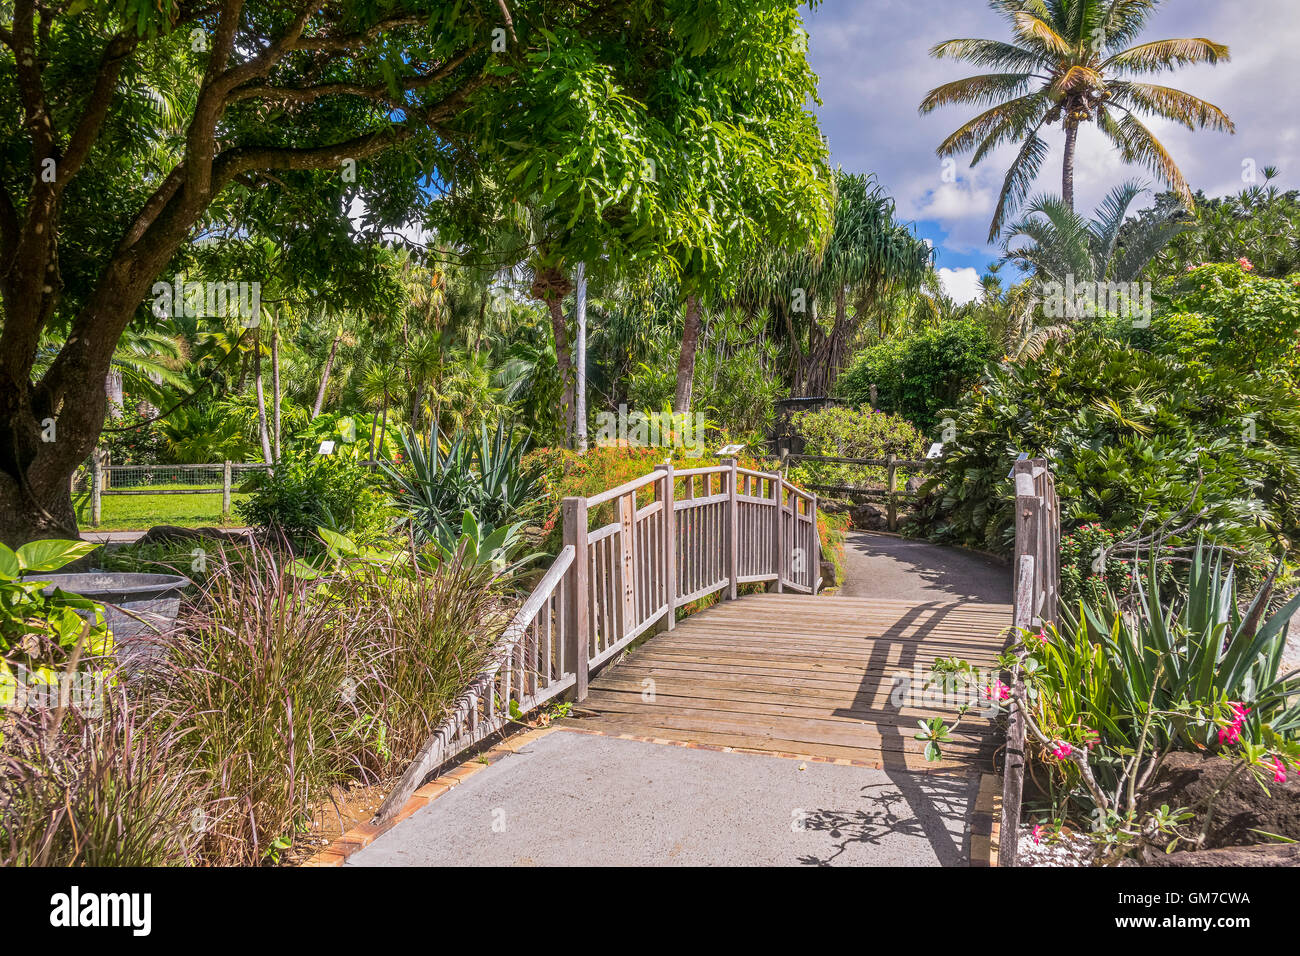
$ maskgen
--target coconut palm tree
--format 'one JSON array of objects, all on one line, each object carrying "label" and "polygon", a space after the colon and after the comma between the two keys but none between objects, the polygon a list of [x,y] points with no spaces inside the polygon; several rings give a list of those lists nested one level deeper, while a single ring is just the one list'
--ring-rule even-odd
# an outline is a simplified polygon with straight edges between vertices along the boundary
[{"label": "coconut palm tree", "polygon": [[1190,128],[1234,132],[1232,121],[1220,108],[1183,91],[1134,79],[1199,63],[1213,64],[1229,59],[1228,47],[1203,38],[1170,39],[1134,44],[1156,6],[1156,0],[990,0],[990,6],[1004,15],[1011,25],[1013,40],[953,39],[932,48],[933,57],[958,59],[995,71],[961,79],[930,90],[919,107],[923,115],[950,103],[987,108],[954,132],[937,149],[939,157],[950,157],[973,151],[972,168],[1002,144],[1020,142],[1020,149],[1007,172],[990,227],[989,242],[999,237],[1005,222],[1025,199],[1050,149],[1042,137],[1045,128],[1060,122],[1065,134],[1061,199],[1073,210],[1075,149],[1080,126],[1091,121],[1112,142],[1126,162],[1144,165],[1192,205],[1192,191],[1169,152],[1138,116],[1160,117]]}]

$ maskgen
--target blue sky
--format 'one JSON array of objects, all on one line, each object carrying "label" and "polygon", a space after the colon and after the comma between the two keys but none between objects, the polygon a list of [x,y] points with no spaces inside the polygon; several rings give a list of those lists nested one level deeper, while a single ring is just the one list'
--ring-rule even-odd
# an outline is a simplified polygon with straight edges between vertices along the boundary
[{"label": "blue sky", "polygon": [[[918,234],[934,242],[944,283],[959,300],[974,297],[976,279],[998,255],[985,241],[993,207],[1014,146],[996,151],[971,170],[968,157],[957,159],[956,182],[945,182],[935,146],[975,112],[967,107],[946,107],[922,118],[916,108],[930,88],[981,70],[949,60],[932,60],[926,52],[938,42],[959,37],[1010,38],[1005,22],[982,0],[827,0],[806,16],[812,65],[821,78],[820,120],[830,145],[833,162],[853,172],[873,172],[895,198],[901,218],[913,221]],[[1236,124],[1236,134],[1192,131],[1158,119],[1145,120],[1170,151],[1193,186],[1213,196],[1242,190],[1243,163],[1279,167],[1282,188],[1300,187],[1300,0],[1164,0],[1150,20],[1142,41],[1186,36],[1205,37],[1230,46],[1231,62],[1194,67],[1150,79],[1192,92],[1225,110]],[[1144,169],[1125,166],[1104,139],[1087,127],[1081,134],[1076,165],[1076,207],[1088,212],[1119,182],[1138,178],[1161,188]],[[1034,192],[1060,193],[1061,134],[1056,126],[1049,156]]]}]

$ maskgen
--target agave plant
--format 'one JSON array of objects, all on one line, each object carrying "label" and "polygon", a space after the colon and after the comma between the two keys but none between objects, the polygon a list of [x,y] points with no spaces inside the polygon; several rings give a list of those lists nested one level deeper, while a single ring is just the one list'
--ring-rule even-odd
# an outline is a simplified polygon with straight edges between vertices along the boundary
[{"label": "agave plant", "polygon": [[[1300,671],[1280,674],[1290,619],[1300,607],[1300,595],[1268,615],[1276,571],[1243,610],[1239,607],[1235,572],[1222,553],[1201,541],[1193,553],[1185,592],[1166,602],[1145,587],[1140,575],[1134,575],[1134,607],[1108,593],[1099,603],[1080,602],[1077,615],[1067,611],[1059,639],[1043,645],[1044,676],[1049,690],[1078,697],[1078,714],[1090,728],[1117,743],[1135,743],[1145,718],[1152,717],[1160,745],[1196,749],[1217,746],[1222,742],[1215,722],[1195,718],[1195,713],[1237,705],[1247,712],[1238,729],[1241,736],[1256,741],[1272,735],[1293,739],[1300,728]],[[1148,580],[1157,581],[1159,556],[1153,552],[1149,558]]]},{"label": "agave plant", "polygon": [[521,466],[528,439],[516,441],[506,433],[503,420],[498,422],[495,434],[482,424],[475,442],[465,431],[456,432],[443,452],[440,434],[435,424],[426,438],[409,429],[399,436],[405,461],[402,466],[386,460],[382,468],[397,488],[396,502],[410,514],[413,533],[419,543],[435,539],[442,528],[460,520],[468,510],[479,524],[489,527],[502,526],[536,495],[536,479]]}]

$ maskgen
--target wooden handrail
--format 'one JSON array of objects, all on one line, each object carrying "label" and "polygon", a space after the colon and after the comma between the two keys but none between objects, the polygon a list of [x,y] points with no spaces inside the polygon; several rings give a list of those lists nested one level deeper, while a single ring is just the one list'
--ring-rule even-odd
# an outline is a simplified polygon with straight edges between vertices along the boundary
[{"label": "wooden handrail", "polygon": [[1023,791],[1027,696],[1021,666],[1025,655],[1022,639],[1025,632],[1057,622],[1059,596],[1060,510],[1054,480],[1045,459],[1018,462],[1014,465],[1016,540],[1013,567],[1014,608],[1013,613],[1013,637],[1020,645],[1012,674],[1004,778],[998,865],[1014,867],[1018,864],[1018,833]]},{"label": "wooden handrail", "polygon": [[[425,778],[458,754],[507,727],[516,718],[569,690],[578,702],[586,697],[590,673],[615,657],[653,627],[673,628],[677,608],[722,590],[727,600],[736,597],[740,584],[771,582],[778,589],[814,594],[821,584],[816,496],[794,486],[780,474],[742,469],[734,459],[715,466],[676,470],[669,461],[651,473],[594,496],[566,498],[563,503],[564,546],[556,560],[502,632],[487,663],[428,740],[373,819],[379,825],[391,819]],[[595,507],[614,503],[614,521],[594,530],[587,525]],[[653,485],[654,502],[637,507],[637,493]],[[685,479],[685,495],[678,496],[675,485]]]}]

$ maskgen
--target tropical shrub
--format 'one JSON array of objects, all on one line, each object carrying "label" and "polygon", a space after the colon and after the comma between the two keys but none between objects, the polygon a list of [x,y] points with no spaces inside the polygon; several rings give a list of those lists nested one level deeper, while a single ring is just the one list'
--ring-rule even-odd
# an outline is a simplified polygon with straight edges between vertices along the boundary
[{"label": "tropical shrub", "polygon": [[1295,383],[1300,355],[1300,274],[1278,279],[1253,275],[1254,267],[1247,258],[1235,263],[1201,265],[1171,281],[1166,305],[1153,320],[1149,335],[1150,346],[1198,369],[1229,368],[1245,373],[1267,373],[1272,370],[1283,370]]},{"label": "tropical shrub", "polygon": [[[869,407],[853,408],[830,406],[819,410],[798,413],[792,417],[792,427],[806,442],[803,453],[810,456],[884,459],[891,454],[903,460],[921,459],[928,444],[923,435],[907,420],[899,416],[873,410]],[[887,467],[801,462],[790,469],[790,477],[798,483],[847,486],[881,484],[887,478]]]},{"label": "tropical shrub", "polygon": [[248,499],[236,505],[237,513],[250,524],[270,530],[300,544],[313,542],[316,528],[323,526],[367,539],[383,534],[394,520],[378,480],[364,463],[349,457],[326,455],[284,457],[272,473],[259,482]]},{"label": "tropical shrub", "polygon": [[859,353],[837,382],[837,394],[853,406],[869,406],[871,385],[877,386],[877,408],[908,418],[924,432],[930,431],[939,421],[941,410],[951,407],[978,380],[985,365],[999,354],[998,347],[986,325],[973,319],[960,319],[904,338],[892,339]]},{"label": "tropical shrub", "polygon": [[1112,529],[1157,525],[1184,515],[1200,515],[1200,529],[1215,542],[1264,549],[1295,534],[1293,493],[1300,440],[1300,413],[1284,388],[1274,382],[1221,371],[1202,377],[1170,357],[1138,350],[1095,329],[1082,329],[1065,341],[1051,342],[1033,360],[990,366],[981,383],[953,412],[952,435],[922,493],[928,496],[918,510],[917,531],[936,538],[1006,552],[1013,542],[1011,467],[1019,453],[1048,457],[1056,477],[1065,531],[1094,521]]},{"label": "tropical shrub", "polygon": [[0,706],[13,700],[17,680],[28,677],[41,683],[54,684],[74,653],[86,660],[106,655],[112,650],[112,635],[106,623],[102,607],[91,600],[56,589],[49,596],[44,593],[47,582],[40,580],[41,573],[52,573],[95,550],[96,544],[78,541],[46,540],[27,543],[15,551],[0,543]]}]

